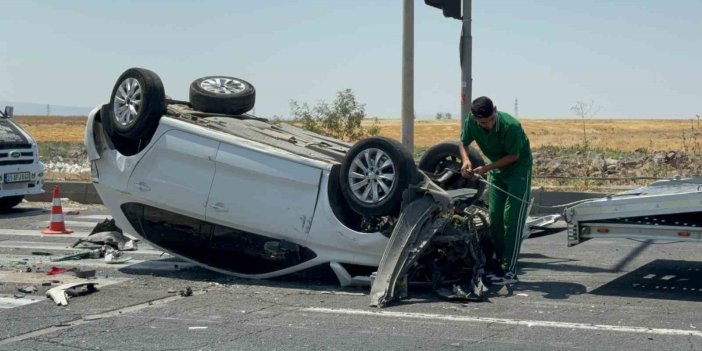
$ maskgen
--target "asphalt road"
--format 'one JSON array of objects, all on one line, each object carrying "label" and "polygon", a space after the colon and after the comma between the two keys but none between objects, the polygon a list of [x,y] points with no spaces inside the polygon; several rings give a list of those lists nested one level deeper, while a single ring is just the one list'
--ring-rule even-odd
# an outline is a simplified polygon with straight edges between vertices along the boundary
[{"label": "asphalt road", "polygon": [[[51,258],[72,252],[69,246],[92,229],[93,224],[109,215],[101,205],[64,204],[67,225],[77,232],[71,235],[43,236],[38,234],[49,218],[47,203],[25,203],[0,219],[0,350],[288,350],[295,349],[376,350],[462,350],[702,350],[702,245],[687,243],[645,243],[628,240],[599,240],[567,248],[565,232],[526,240],[522,249],[520,283],[508,288],[491,290],[488,302],[449,302],[410,287],[410,299],[383,309],[369,308],[369,288],[340,288],[332,278],[291,277],[284,279],[257,281],[233,278],[201,269],[140,244],[139,251],[127,253],[134,259],[122,265],[107,265],[100,258],[54,263]],[[70,299],[70,305],[61,307],[43,296],[46,290],[59,284],[79,280],[71,274],[45,275],[52,266],[96,270],[99,291]],[[40,290],[19,299],[14,297],[18,288],[32,284]],[[194,295],[185,297],[177,293],[190,287]]]}]

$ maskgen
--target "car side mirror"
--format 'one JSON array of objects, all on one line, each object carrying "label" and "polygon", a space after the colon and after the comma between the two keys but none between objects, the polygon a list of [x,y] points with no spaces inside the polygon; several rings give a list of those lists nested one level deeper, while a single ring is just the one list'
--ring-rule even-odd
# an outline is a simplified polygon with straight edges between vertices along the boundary
[{"label": "car side mirror", "polygon": [[4,117],[8,118],[12,118],[13,117],[14,107],[12,106],[6,106],[5,109],[4,114],[3,112]]}]

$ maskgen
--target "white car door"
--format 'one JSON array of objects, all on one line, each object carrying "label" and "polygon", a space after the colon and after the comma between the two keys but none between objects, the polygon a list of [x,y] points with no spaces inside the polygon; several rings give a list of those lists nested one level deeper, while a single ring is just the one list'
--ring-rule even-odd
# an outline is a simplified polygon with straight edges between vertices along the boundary
[{"label": "white car door", "polygon": [[142,201],[146,204],[194,218],[204,219],[207,201],[215,171],[214,159],[220,142],[178,130],[172,130],[163,134],[137,165],[130,178],[127,189],[137,201]]},{"label": "white car door", "polygon": [[316,203],[322,170],[258,151],[230,144],[222,143],[216,156],[216,171],[206,213],[207,220],[252,233],[280,238],[295,238],[305,241],[311,225]]}]

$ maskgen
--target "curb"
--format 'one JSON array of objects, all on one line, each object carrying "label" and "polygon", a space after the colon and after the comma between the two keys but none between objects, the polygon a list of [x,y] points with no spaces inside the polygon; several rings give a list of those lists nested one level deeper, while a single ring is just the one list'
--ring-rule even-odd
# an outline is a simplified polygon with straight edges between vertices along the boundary
[{"label": "curb", "polygon": [[[44,182],[45,194],[28,195],[24,198],[28,201],[52,202],[52,193],[46,189],[51,189],[55,186],[59,186],[63,197],[79,203],[88,204],[102,204],[102,201],[96,191],[92,182]],[[604,197],[606,193],[586,192],[563,192],[545,191],[541,189],[535,188],[531,191],[534,199],[534,205],[530,214],[532,215],[555,214],[560,213],[564,207],[554,208],[540,208],[539,206],[549,207],[558,205],[567,204],[572,202],[590,198],[597,198]]]},{"label": "curb", "polygon": [[45,192],[41,194],[29,195],[25,196],[26,201],[47,202],[52,202],[52,194],[51,190],[55,186],[59,186],[62,198],[67,198],[78,203],[89,204],[103,204],[92,182],[55,182],[49,181],[44,183],[44,187]]}]

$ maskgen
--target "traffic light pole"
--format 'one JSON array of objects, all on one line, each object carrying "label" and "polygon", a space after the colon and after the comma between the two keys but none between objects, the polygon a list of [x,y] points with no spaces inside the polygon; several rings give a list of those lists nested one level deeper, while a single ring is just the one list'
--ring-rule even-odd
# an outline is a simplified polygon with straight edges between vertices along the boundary
[{"label": "traffic light pole", "polygon": [[414,7],[413,0],[404,0],[403,7],[403,29],[402,52],[402,72],[401,89],[402,93],[401,100],[401,115],[402,119],[401,134],[401,143],[413,153],[414,119],[414,45]]},{"label": "traffic light pole", "polygon": [[463,0],[462,34],[461,39],[463,45],[461,45],[463,51],[462,54],[463,60],[461,60],[461,128],[464,124],[465,120],[468,116],[470,111],[470,105],[472,101],[472,36],[471,32],[472,16],[472,9],[471,0]]}]

